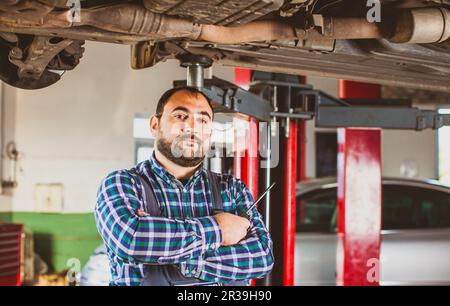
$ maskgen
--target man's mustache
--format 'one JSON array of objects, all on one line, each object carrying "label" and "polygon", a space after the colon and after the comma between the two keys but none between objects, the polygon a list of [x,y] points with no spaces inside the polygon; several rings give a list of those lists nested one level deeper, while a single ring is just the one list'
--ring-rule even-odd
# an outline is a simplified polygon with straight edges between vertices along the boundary
[{"label": "man's mustache", "polygon": [[199,137],[194,134],[182,134],[184,135],[180,135],[175,138],[175,141],[178,143],[182,141],[189,140],[193,140],[199,144],[201,144],[204,142]]}]

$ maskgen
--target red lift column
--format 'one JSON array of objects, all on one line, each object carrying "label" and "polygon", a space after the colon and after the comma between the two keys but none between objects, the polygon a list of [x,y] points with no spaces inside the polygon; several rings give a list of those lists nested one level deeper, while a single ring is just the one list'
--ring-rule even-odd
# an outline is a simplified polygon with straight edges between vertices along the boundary
[{"label": "red lift column", "polygon": [[[347,128],[338,130],[338,237],[337,270],[337,284],[346,286],[359,285],[368,285],[375,286],[379,285],[380,234],[381,228],[381,209],[382,205],[381,190],[381,129],[372,129]],[[380,86],[376,85],[345,81],[339,81],[339,96],[343,99],[371,99],[380,98],[381,94]]]},{"label": "red lift column", "polygon": [[[258,121],[253,118],[249,118],[248,127],[246,138],[246,148],[243,158],[235,156],[235,169],[240,172],[239,174],[235,172],[235,176],[240,177],[249,189],[255,201],[258,197],[259,162],[258,149],[259,144],[258,139],[259,134]],[[251,83],[252,71],[248,69],[235,68],[235,84],[245,89],[248,89]],[[255,280],[251,280],[251,286],[255,286]]]},{"label": "red lift column", "polygon": [[[253,118],[249,118],[249,122],[248,131],[246,137],[246,148],[243,158],[236,156],[235,165],[235,175],[241,178],[251,192],[255,200],[258,198],[258,172],[259,168],[258,147],[258,121]],[[239,68],[235,68],[235,84],[247,90],[251,82],[251,70]],[[237,165],[238,162],[240,166]]]},{"label": "red lift column", "polygon": [[294,266],[296,223],[296,198],[297,166],[297,144],[298,140],[297,131],[298,122],[291,120],[289,130],[289,135],[285,142],[285,175],[284,198],[284,231],[283,270],[283,286],[294,286]]},{"label": "red lift column", "polygon": [[255,118],[250,118],[248,123],[249,127],[248,132],[246,136],[247,142],[247,146],[241,165],[241,177],[243,181],[249,189],[255,201],[258,197],[258,187],[259,169],[258,146],[258,122]]}]

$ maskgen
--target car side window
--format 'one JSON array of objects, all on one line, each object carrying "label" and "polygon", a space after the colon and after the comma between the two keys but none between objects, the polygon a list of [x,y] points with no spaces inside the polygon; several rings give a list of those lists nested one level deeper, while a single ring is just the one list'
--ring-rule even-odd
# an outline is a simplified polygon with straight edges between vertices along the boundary
[{"label": "car side window", "polygon": [[[435,191],[416,187],[406,186],[384,185],[382,193],[382,230],[389,230],[414,229],[437,228],[450,228],[450,193]],[[336,188],[328,190],[320,190],[306,194],[301,197],[297,197],[297,208],[296,213],[297,217],[296,228],[297,232],[336,232],[337,222],[337,199]]]},{"label": "car side window", "polygon": [[420,192],[418,199],[419,199],[419,204],[417,217],[417,221],[418,227],[423,228],[450,228],[450,193],[448,193],[437,191],[425,190]]},{"label": "car side window", "polygon": [[402,186],[383,186],[382,195],[383,200],[382,215],[382,230],[407,229],[414,229],[416,226],[415,218],[417,202],[415,195],[415,188],[413,188]]},{"label": "car side window", "polygon": [[416,229],[439,228],[450,228],[450,193],[441,192],[418,187],[396,186],[383,186],[383,192],[382,229],[388,230],[395,229]]},{"label": "car side window", "polygon": [[323,190],[310,193],[301,197],[297,197],[297,203],[296,214],[297,218],[296,227],[296,232],[324,232],[328,233],[332,232],[332,220],[337,208],[337,203],[336,188],[331,190],[323,191]]}]

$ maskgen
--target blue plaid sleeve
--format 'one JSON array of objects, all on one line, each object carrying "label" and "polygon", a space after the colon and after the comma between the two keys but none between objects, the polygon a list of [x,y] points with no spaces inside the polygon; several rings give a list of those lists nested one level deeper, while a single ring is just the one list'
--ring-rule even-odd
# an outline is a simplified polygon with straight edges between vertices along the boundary
[{"label": "blue plaid sleeve", "polygon": [[[196,277],[205,281],[226,282],[237,280],[241,280],[261,278],[268,274],[272,271],[274,261],[272,248],[273,244],[269,233],[265,226],[261,216],[256,207],[249,213],[250,216],[251,226],[247,237],[238,244],[231,246],[222,246],[217,249],[206,252],[204,256],[190,260],[180,265],[181,272],[186,276]],[[254,201],[252,196],[249,190],[241,180],[233,178],[231,188],[234,199],[236,213],[240,211],[246,211]]]},{"label": "blue plaid sleeve", "polygon": [[137,215],[136,211],[143,208],[142,202],[138,194],[134,177],[125,170],[121,170],[112,173],[103,180],[97,194],[97,202],[95,213],[97,227],[102,238],[109,249],[122,259],[131,263],[142,263],[171,264],[179,263],[193,258],[200,257],[208,251],[217,249],[221,244],[221,235],[219,226],[216,220],[211,216],[189,219],[174,219],[146,216],[142,217]]}]

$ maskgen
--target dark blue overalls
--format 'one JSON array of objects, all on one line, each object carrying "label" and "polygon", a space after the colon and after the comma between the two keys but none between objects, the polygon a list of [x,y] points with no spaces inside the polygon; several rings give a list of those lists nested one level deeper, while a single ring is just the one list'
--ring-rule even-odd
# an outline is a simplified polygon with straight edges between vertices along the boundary
[{"label": "dark blue overalls", "polygon": [[[145,275],[140,285],[143,286],[202,286],[206,285],[239,286],[248,286],[248,281],[235,281],[223,283],[211,282],[206,282],[196,278],[183,276],[179,270],[178,264],[145,264]],[[152,216],[157,217],[162,217],[162,213],[160,209],[153,190],[150,183],[147,178],[136,172],[135,173],[142,184],[146,195],[146,212]],[[218,189],[219,183],[217,174],[210,171],[207,171],[208,178],[213,197],[213,212],[218,212],[223,211],[223,203],[219,188]]]}]

